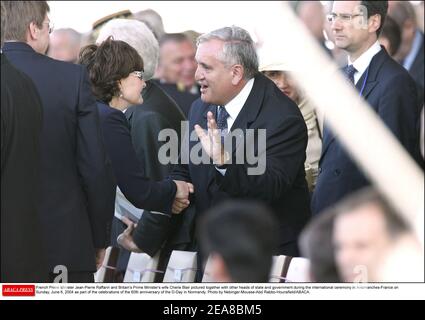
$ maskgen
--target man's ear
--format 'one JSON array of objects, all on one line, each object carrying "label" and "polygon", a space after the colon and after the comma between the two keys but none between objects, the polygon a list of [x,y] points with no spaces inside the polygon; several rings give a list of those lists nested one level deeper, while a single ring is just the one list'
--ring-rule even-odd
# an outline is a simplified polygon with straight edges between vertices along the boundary
[{"label": "man's ear", "polygon": [[369,31],[370,33],[374,33],[381,27],[382,23],[382,19],[381,15],[377,14],[372,16],[369,19]]},{"label": "man's ear", "polygon": [[39,36],[40,29],[35,22],[31,22],[29,26],[29,31],[28,35],[29,39],[27,40],[37,40]]},{"label": "man's ear", "polygon": [[244,68],[240,65],[237,64],[237,65],[232,66],[232,84],[237,86],[244,77]]}]

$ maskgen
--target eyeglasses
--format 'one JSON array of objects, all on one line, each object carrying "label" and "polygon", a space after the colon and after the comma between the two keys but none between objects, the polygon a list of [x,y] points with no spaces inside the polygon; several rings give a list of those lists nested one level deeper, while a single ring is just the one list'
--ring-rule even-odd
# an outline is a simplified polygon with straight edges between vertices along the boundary
[{"label": "eyeglasses", "polygon": [[338,18],[339,18],[344,22],[350,22],[352,21],[354,17],[361,16],[363,16],[363,14],[341,14],[331,13],[326,16],[328,22],[333,22]]},{"label": "eyeglasses", "polygon": [[137,77],[141,80],[143,80],[144,74],[144,72],[142,71],[134,71],[130,74],[132,74]]},{"label": "eyeglasses", "polygon": [[48,26],[48,30],[50,35],[53,31],[54,29],[54,24],[50,21],[48,22],[43,22],[43,24],[47,24]]}]

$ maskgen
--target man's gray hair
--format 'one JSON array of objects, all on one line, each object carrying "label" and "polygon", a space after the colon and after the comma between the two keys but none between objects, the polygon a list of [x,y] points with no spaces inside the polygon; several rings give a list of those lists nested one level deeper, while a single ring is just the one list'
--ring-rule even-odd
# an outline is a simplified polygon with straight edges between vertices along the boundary
[{"label": "man's gray hair", "polygon": [[96,43],[99,44],[105,40],[110,36],[112,36],[114,40],[124,41],[135,49],[143,59],[144,65],[144,79],[147,80],[151,79],[154,75],[158,63],[159,53],[159,47],[158,42],[150,29],[142,22],[136,20],[124,19],[113,19],[105,24],[100,31]]},{"label": "man's gray hair", "polygon": [[245,79],[252,79],[258,71],[258,58],[253,41],[248,32],[240,27],[234,26],[218,29],[200,36],[197,41],[197,45],[214,39],[218,39],[224,41],[223,52],[221,53],[219,58],[228,66],[239,64],[243,66]]},{"label": "man's gray hair", "polygon": [[72,46],[80,46],[82,37],[82,34],[75,30],[76,29],[68,28],[61,28],[59,29],[55,29],[52,34],[63,35],[67,35],[70,42]]}]

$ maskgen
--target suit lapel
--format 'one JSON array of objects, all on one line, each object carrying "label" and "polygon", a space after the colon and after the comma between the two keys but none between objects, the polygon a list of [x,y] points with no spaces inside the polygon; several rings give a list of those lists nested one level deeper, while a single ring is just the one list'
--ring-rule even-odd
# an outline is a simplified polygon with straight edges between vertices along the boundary
[{"label": "suit lapel", "polygon": [[[254,84],[252,89],[245,103],[237,117],[234,122],[229,132],[232,132],[236,129],[240,129],[245,131],[254,122],[257,117],[263,103],[264,94],[267,80],[260,72],[255,77]],[[244,138],[240,139],[238,137],[237,144],[233,147],[232,145],[232,154],[236,154],[235,153],[241,142],[246,140]],[[232,136],[228,135],[225,139],[225,143]]]},{"label": "suit lapel", "polygon": [[[362,93],[362,97],[366,100],[367,98],[376,86],[378,84],[377,79],[378,74],[383,64],[389,57],[384,47],[381,46],[381,51],[376,54],[372,59],[370,64],[365,86]],[[322,154],[322,158],[330,146],[335,140],[335,136],[331,130],[325,124],[324,128],[323,141]],[[357,91],[360,92],[366,77],[366,72],[364,72],[362,76],[357,83],[356,86]]]}]

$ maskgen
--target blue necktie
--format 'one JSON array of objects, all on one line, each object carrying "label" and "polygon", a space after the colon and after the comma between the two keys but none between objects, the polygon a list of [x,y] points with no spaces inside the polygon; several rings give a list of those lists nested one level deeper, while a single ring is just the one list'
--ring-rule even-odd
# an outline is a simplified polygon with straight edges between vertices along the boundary
[{"label": "blue necktie", "polygon": [[345,70],[346,77],[354,84],[354,75],[357,71],[357,69],[352,65],[350,65],[346,67]]},{"label": "blue necktie", "polygon": [[217,111],[217,127],[220,131],[221,135],[221,141],[223,145],[224,143],[224,138],[225,136],[228,132],[227,117],[228,119],[229,115],[225,107],[219,107]]}]

